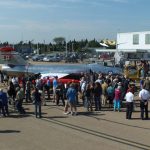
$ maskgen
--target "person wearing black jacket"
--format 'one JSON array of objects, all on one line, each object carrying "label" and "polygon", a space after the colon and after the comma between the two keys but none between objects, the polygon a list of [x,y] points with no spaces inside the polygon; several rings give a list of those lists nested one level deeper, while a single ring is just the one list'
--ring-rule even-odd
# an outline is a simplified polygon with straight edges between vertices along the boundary
[{"label": "person wearing black jacket", "polygon": [[93,87],[91,83],[90,83],[86,85],[85,94],[85,102],[84,100],[85,104],[84,105],[87,110],[88,112],[90,107],[90,111],[92,111],[92,103],[93,97],[92,99],[93,91]]},{"label": "person wearing black jacket", "polygon": [[16,91],[16,90],[12,82],[10,82],[7,90],[8,96],[10,97],[9,104],[15,105]]},{"label": "person wearing black jacket", "polygon": [[41,94],[38,89],[39,88],[35,88],[32,94],[33,95],[33,99],[35,104],[35,113],[37,119],[38,117],[41,118],[42,117],[41,114]]},{"label": "person wearing black jacket", "polygon": [[63,84],[61,83],[60,82],[56,88],[56,105],[59,105],[59,100],[61,99],[64,107],[65,105],[64,96],[64,92],[65,88]]},{"label": "person wearing black jacket", "polygon": [[121,100],[124,100],[126,94],[129,87],[130,80],[129,79],[127,76],[124,76],[123,80],[122,78],[122,89]]},{"label": "person wearing black jacket", "polygon": [[94,95],[95,107],[95,111],[97,111],[101,110],[101,100],[102,88],[100,83],[98,82],[96,82],[94,88],[94,92],[93,90]]}]

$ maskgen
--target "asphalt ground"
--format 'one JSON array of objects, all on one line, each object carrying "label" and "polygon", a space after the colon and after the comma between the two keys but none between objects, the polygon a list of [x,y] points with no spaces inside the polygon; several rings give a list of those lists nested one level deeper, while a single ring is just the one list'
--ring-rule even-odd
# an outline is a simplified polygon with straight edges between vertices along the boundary
[{"label": "asphalt ground", "polygon": [[[121,112],[113,112],[113,110],[106,107],[101,109],[103,111],[95,112],[87,112],[83,107],[79,106],[77,107],[78,112],[78,116],[64,115],[62,106],[57,106],[53,103],[49,101],[47,102],[47,106],[42,106],[42,118],[40,119],[35,118],[34,111],[34,105],[24,103],[23,106],[26,111],[26,115],[20,115],[14,110],[12,106],[9,108],[11,112],[9,117],[4,118],[0,118],[0,150],[84,150],[82,149],[91,150],[150,150],[150,120],[140,120],[140,111],[138,98],[136,95],[136,107],[131,120],[125,119],[125,108],[121,108]],[[149,109],[150,111],[150,104]]]},{"label": "asphalt ground", "polygon": [[26,115],[19,115],[10,105],[10,117],[0,118],[0,149],[3,150],[67,150],[84,150],[82,149],[91,150],[150,150],[150,120],[140,120],[140,109],[137,101],[137,106],[134,111],[131,120],[125,119],[125,108],[121,108],[121,112],[113,112],[112,109],[106,107],[99,111],[87,112],[84,108],[79,105],[77,109],[78,109],[78,116],[66,115],[63,114],[63,106],[57,106],[53,103],[51,101],[47,101],[47,106],[42,106],[42,119],[35,118],[34,111],[34,105],[30,103],[26,104],[26,103],[22,104],[26,111]]}]

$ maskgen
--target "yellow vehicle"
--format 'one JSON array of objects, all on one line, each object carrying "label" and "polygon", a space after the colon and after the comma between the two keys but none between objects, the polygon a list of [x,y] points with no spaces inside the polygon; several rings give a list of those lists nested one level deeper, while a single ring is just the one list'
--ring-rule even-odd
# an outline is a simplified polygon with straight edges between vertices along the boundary
[{"label": "yellow vehicle", "polygon": [[126,65],[124,69],[124,75],[126,75],[129,79],[134,80],[140,80],[140,71],[141,69],[135,65]]},{"label": "yellow vehicle", "polygon": [[144,78],[147,76],[145,75],[149,75],[149,69],[150,71],[149,66],[148,60],[139,60],[141,61],[137,60],[133,60],[135,61],[129,61],[128,64],[126,63],[128,65],[125,65],[124,70],[124,75],[126,75],[129,79],[136,80],[140,80],[141,77]]}]

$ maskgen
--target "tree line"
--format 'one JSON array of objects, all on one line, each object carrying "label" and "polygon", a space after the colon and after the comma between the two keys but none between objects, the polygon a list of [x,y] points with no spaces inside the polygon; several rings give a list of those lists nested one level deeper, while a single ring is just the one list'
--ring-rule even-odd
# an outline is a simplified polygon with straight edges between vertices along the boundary
[{"label": "tree line", "polygon": [[[21,51],[23,49],[28,48],[34,50],[40,50],[40,53],[47,53],[53,51],[58,51],[63,52],[67,50],[69,52],[78,52],[87,51],[91,48],[101,48],[103,47],[99,44],[103,42],[103,40],[99,41],[98,41],[95,39],[88,41],[90,40],[86,39],[78,41],[74,39],[66,42],[65,38],[63,37],[55,37],[53,40],[53,44],[51,41],[49,44],[45,44],[45,42],[41,43],[33,43],[33,41],[30,41],[26,42],[20,41],[20,42],[13,45],[14,46],[14,47],[17,51]],[[5,43],[1,43],[1,47],[2,46],[12,45],[8,42],[3,42]],[[112,49],[117,47],[115,46],[109,45],[109,47],[107,48]]]}]

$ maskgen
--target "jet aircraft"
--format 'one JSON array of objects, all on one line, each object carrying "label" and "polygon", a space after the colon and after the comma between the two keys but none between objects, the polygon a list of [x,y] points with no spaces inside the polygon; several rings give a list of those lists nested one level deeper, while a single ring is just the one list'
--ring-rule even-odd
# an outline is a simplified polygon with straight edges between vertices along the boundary
[{"label": "jet aircraft", "polygon": [[30,64],[25,61],[13,48],[9,47],[4,47],[6,48],[0,48],[1,68],[2,71],[5,72],[10,75],[15,76],[13,75],[21,76],[35,74],[40,73],[45,77],[49,75],[50,77],[53,73],[53,75],[61,74],[61,77],[59,78],[64,78],[64,76],[71,78],[67,76],[69,75],[73,78],[71,79],[77,79],[77,76],[82,73],[94,72],[98,73],[100,72],[106,74],[110,72],[111,72],[114,74],[121,74],[122,70],[121,68],[111,67],[104,66],[101,64],[96,63],[90,64],[59,64],[37,65]]}]

